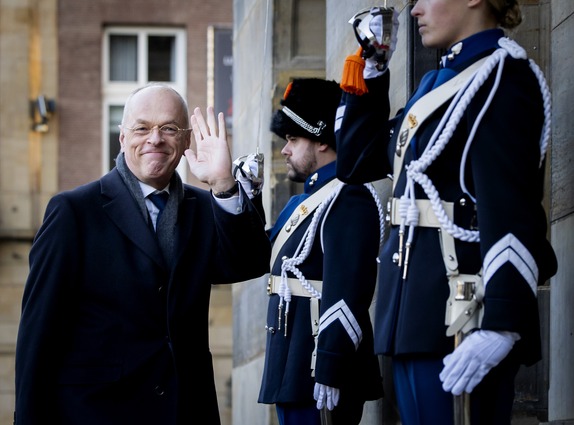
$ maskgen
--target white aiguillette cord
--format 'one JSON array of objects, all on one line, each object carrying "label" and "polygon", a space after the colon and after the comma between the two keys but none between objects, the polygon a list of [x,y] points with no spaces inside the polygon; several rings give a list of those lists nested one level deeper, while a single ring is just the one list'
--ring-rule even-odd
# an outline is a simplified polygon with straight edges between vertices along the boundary
[{"label": "white aiguillette cord", "polygon": [[[305,215],[310,215],[321,203],[330,192],[334,188],[341,182],[337,179],[334,179],[327,183],[316,192],[297,206],[289,218],[286,223],[290,223],[292,218],[296,215],[300,214],[298,211],[303,207],[305,211]],[[284,225],[278,234],[273,244],[271,259],[270,263],[272,268],[280,250],[288,238],[292,235],[299,224],[304,221],[304,218],[300,218],[295,222],[293,223],[288,232],[286,229],[286,225]]]},{"label": "white aiguillette cord", "polygon": [[454,95],[468,80],[481,65],[485,62],[487,58],[483,58],[474,63],[448,81],[426,94],[417,101],[412,106],[405,116],[401,125],[398,137],[393,170],[394,177],[393,182],[393,190],[397,183],[401,170],[406,150],[410,143],[410,141],[425,120],[438,108]]}]

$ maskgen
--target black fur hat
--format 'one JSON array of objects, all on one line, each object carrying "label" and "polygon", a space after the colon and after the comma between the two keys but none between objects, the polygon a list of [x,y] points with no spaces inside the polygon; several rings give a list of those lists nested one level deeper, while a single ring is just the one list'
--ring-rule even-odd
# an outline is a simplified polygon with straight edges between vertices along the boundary
[{"label": "black fur hat", "polygon": [[281,101],[282,109],[275,112],[272,117],[270,130],[280,137],[285,138],[287,134],[297,137],[304,137],[325,144],[336,150],[334,127],[336,112],[340,102],[342,90],[337,82],[317,78],[293,79],[287,87]]}]

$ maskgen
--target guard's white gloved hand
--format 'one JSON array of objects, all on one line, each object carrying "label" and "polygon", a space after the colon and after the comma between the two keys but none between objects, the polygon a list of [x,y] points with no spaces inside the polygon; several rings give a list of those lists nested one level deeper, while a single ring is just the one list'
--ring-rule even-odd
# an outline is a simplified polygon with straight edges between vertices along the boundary
[{"label": "guard's white gloved hand", "polygon": [[319,383],[315,383],[314,390],[314,398],[317,402],[316,406],[320,411],[325,405],[328,410],[332,410],[337,406],[339,399],[340,393],[340,389],[331,387]]},{"label": "guard's white gloved hand", "polygon": [[237,158],[233,163],[233,177],[240,183],[250,199],[261,192],[264,183],[263,170],[263,154],[250,154]]},{"label": "guard's white gloved hand", "polygon": [[[370,13],[369,30],[376,39],[371,41],[375,48],[377,53],[372,55],[366,59],[363,74],[364,79],[374,78],[383,74],[388,67],[389,62],[396,46],[399,23],[398,18],[398,13],[394,11],[383,10],[377,7],[373,7]],[[391,28],[384,28],[383,13],[392,13],[391,23]]]},{"label": "guard's white gloved hand", "polygon": [[460,395],[464,392],[471,393],[489,371],[503,360],[511,350],[515,342],[520,339],[520,335],[514,332],[502,331],[478,330],[465,337],[460,345],[450,354],[443,359],[444,367],[439,376],[444,390],[455,395]]}]

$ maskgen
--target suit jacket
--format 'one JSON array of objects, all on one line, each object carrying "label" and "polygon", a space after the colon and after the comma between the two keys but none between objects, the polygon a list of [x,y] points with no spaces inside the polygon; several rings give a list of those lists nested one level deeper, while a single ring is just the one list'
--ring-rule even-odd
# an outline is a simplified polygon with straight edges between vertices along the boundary
[{"label": "suit jacket", "polygon": [[[517,359],[528,365],[540,359],[540,334],[536,287],[556,272],[556,257],[546,237],[547,222],[542,204],[544,167],[540,167],[540,141],[544,117],[544,106],[539,83],[527,60],[512,58],[509,54],[504,61],[503,71],[495,94],[476,131],[466,158],[464,179],[468,190],[476,202],[461,187],[459,176],[465,146],[472,129],[495,84],[497,68],[490,74],[468,105],[444,149],[425,171],[443,201],[454,203],[454,223],[462,229],[479,229],[480,243],[454,239],[460,273],[475,274],[484,266],[486,256],[500,250],[500,262],[486,284],[482,329],[512,331],[521,334],[521,339],[514,347]],[[419,355],[441,357],[454,349],[453,337],[446,337],[445,312],[449,289],[437,228],[415,227],[406,280],[393,258],[399,251],[399,226],[391,226],[389,237],[382,250],[375,327],[375,347],[377,352],[397,356]],[[450,103],[437,108],[418,130],[415,143],[406,150],[402,170],[392,170],[393,159],[404,111],[387,124],[381,124],[381,118],[389,115],[388,90],[389,78],[388,73],[368,81],[369,93],[363,96],[343,95],[345,114],[341,128],[337,134],[338,160],[337,176],[343,181],[356,183],[381,178],[392,172],[397,181],[393,197],[400,197],[405,191],[406,167],[414,158],[420,158]],[[463,50],[449,65],[456,72],[494,51],[503,32],[491,29],[463,41]],[[415,183],[416,199],[429,199],[421,186]]]},{"label": "suit jacket", "polygon": [[[338,196],[318,224],[309,254],[298,268],[306,279],[323,281],[319,310],[321,318],[329,316],[335,320],[321,326],[318,342],[315,378],[311,374],[311,360],[315,345],[312,333],[310,309],[310,297],[292,296],[287,319],[282,312],[279,320],[280,295],[270,294],[266,323],[267,335],[265,364],[259,398],[259,403],[314,403],[313,392],[315,381],[341,390],[339,407],[351,401],[376,400],[382,396],[382,382],[378,360],[373,348],[373,331],[369,314],[376,283],[377,266],[376,259],[379,247],[379,219],[377,207],[371,193],[362,185],[344,185]],[[272,275],[281,276],[282,257],[293,258],[318,209],[307,215],[281,248],[271,269]],[[333,179],[335,171],[335,162],[320,168],[314,177],[318,177],[312,187],[306,182],[304,196],[295,198],[297,205]],[[278,219],[274,227],[283,227],[283,220]],[[288,272],[288,277],[295,277],[293,273]]]},{"label": "suit jacket", "polygon": [[259,216],[244,193],[244,211],[237,215],[227,213],[218,206],[208,191],[185,185],[176,225],[175,252],[171,264],[166,264],[154,233],[118,172],[115,168],[99,180],[53,197],[47,206],[44,221],[35,238],[30,254],[30,272],[25,288],[16,353],[16,425],[29,425],[49,422],[61,425],[191,424],[200,423],[220,424],[208,336],[208,313],[211,285],[236,282],[263,276],[269,269],[270,245]]}]

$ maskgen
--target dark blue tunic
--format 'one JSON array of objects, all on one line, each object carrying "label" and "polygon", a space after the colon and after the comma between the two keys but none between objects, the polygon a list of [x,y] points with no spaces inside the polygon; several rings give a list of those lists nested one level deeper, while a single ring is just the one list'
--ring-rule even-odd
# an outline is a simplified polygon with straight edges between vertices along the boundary
[{"label": "dark blue tunic", "polygon": [[[479,228],[480,242],[455,241],[460,273],[475,274],[480,270],[488,253],[500,249],[500,264],[490,270],[484,302],[483,329],[512,331],[520,333],[522,339],[514,346],[519,360],[529,365],[540,358],[540,340],[536,287],[556,272],[555,254],[546,239],[547,221],[542,204],[544,167],[539,167],[541,155],[539,143],[544,121],[543,99],[538,81],[527,60],[512,58],[509,54],[505,59],[499,87],[474,136],[464,168],[464,180],[468,193],[461,186],[459,176],[464,147],[472,128],[494,84],[496,71],[492,72],[471,101],[444,149],[425,171],[443,201],[454,202],[454,223],[464,229]],[[393,258],[399,247],[398,226],[391,226],[389,238],[380,255],[381,265],[375,325],[375,347],[377,352],[395,356],[428,355],[439,358],[453,350],[453,338],[445,336],[445,308],[449,291],[437,228],[421,227],[415,229],[406,281]],[[337,177],[346,182],[357,183],[379,179],[392,172],[398,180],[393,196],[399,197],[405,192],[405,166],[413,159],[421,156],[450,103],[440,106],[419,129],[414,144],[407,149],[402,170],[392,170],[398,131],[404,111],[387,123],[389,112],[388,91],[389,77],[388,73],[367,82],[370,93],[360,96],[345,93],[342,102],[345,109],[341,129],[337,133],[338,160]],[[489,30],[463,40],[463,50],[446,64],[455,74],[496,49],[503,34],[502,30]],[[423,189],[415,183],[416,199],[429,199]]]},{"label": "dark blue tunic", "polygon": [[[266,325],[268,329],[265,364],[259,399],[259,403],[313,403],[313,389],[315,381],[341,390],[340,406],[348,396],[360,400],[374,400],[382,397],[382,384],[377,357],[373,349],[373,334],[369,313],[376,283],[377,259],[379,247],[379,220],[377,207],[371,194],[364,185],[345,185],[326,216],[321,220],[309,255],[299,268],[307,280],[323,280],[320,314],[342,300],[362,330],[362,339],[357,348],[339,319],[320,331],[315,376],[311,377],[311,358],[314,347],[310,313],[310,298],[293,296],[289,308],[287,337],[284,332],[284,316],[279,330],[278,316],[279,294],[270,295]],[[314,215],[309,214],[283,246],[272,268],[272,274],[281,276],[281,260],[283,256],[293,257]],[[305,183],[305,193],[296,199],[296,205],[335,177],[335,162],[318,170],[316,183],[310,185],[311,177]],[[284,220],[281,213],[274,230],[283,226]],[[321,228],[325,220],[322,231],[323,247],[321,247]],[[271,231],[273,242],[277,232]]]}]

